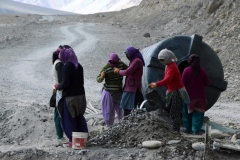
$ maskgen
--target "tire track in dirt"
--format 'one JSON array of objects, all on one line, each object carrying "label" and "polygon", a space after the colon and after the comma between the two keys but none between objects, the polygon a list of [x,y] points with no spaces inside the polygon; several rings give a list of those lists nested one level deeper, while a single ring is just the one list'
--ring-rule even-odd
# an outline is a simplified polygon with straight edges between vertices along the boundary
[{"label": "tire track in dirt", "polygon": [[[25,57],[21,57],[16,63],[13,63],[8,72],[10,72],[12,80],[12,85],[8,87],[12,90],[11,94],[16,97],[17,101],[28,103],[26,102],[32,102],[41,101],[43,97],[46,101],[42,103],[46,104],[51,93],[51,88],[53,87],[52,80],[51,70],[52,66],[51,61],[51,55],[54,50],[60,45],[67,44],[73,47],[78,57],[78,58],[88,51],[93,48],[98,40],[92,35],[84,31],[85,28],[93,24],[73,24],[75,25],[59,27],[57,33],[62,35],[63,38],[59,40],[54,40],[52,43],[37,50],[33,51],[30,49],[27,51],[34,54],[29,54]],[[40,96],[40,98],[37,97]]]}]

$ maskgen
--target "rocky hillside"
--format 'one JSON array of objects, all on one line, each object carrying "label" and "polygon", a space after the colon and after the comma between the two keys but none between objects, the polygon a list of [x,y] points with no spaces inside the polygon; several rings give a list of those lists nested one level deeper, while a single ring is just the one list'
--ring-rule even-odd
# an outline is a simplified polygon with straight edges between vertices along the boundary
[{"label": "rocky hillside", "polygon": [[[143,0],[139,6],[118,12],[71,16],[67,15],[62,16],[20,15],[0,15],[0,63],[2,68],[0,76],[0,104],[1,108],[0,113],[0,159],[6,160],[13,159],[85,159],[130,159],[202,159],[203,154],[193,150],[191,144],[196,141],[173,135],[165,116],[156,116],[155,112],[147,113],[136,110],[131,116],[116,124],[113,128],[104,131],[104,125],[101,113],[95,114],[85,114],[92,140],[89,147],[85,150],[71,150],[57,141],[54,129],[53,114],[54,110],[48,106],[48,99],[52,92],[51,65],[50,52],[60,44],[66,44],[66,40],[81,56],[80,62],[85,67],[85,85],[89,105],[99,109],[102,84],[98,84],[95,80],[100,68],[105,64],[110,51],[122,52],[123,46],[132,45],[142,48],[176,35],[189,35],[198,34],[203,36],[203,41],[210,45],[220,57],[224,68],[225,78],[229,83],[227,91],[223,92],[220,100],[230,102],[239,100],[238,62],[240,30],[239,23],[240,2],[235,0]],[[211,112],[206,114],[212,121],[239,130],[239,116],[240,112],[239,103],[229,103],[212,107]],[[239,152],[227,154],[227,150],[221,152],[210,150],[206,159],[226,159],[231,160],[239,159]],[[158,139],[165,144],[158,149],[149,150],[142,148],[141,141]],[[94,25],[88,24],[79,25],[75,22],[92,22],[103,23]],[[150,38],[144,38],[144,33],[150,33]],[[231,140],[229,136],[223,140]]]},{"label": "rocky hillside", "polygon": [[[91,15],[91,21],[109,23],[121,27],[131,28],[134,32],[144,35],[143,31],[149,32],[151,36],[151,43],[153,44],[166,38],[177,35],[189,35],[197,34],[203,36],[203,40],[215,50],[222,62],[225,74],[225,80],[228,81],[228,87],[226,91],[222,93],[221,100],[226,101],[240,101],[239,65],[238,64],[240,60],[239,56],[240,52],[240,1],[234,0],[159,0],[143,0],[139,6],[128,9],[118,12]],[[85,18],[84,21],[88,21]]]}]

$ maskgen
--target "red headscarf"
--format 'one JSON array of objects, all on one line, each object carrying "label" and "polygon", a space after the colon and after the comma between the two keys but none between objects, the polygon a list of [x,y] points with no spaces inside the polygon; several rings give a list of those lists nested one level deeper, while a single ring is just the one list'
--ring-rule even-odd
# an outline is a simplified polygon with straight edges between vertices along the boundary
[{"label": "red headscarf", "polygon": [[200,65],[200,59],[198,55],[194,54],[192,54],[188,59],[188,63],[192,70],[195,78],[196,77],[200,74],[201,69],[199,68],[201,68]]}]

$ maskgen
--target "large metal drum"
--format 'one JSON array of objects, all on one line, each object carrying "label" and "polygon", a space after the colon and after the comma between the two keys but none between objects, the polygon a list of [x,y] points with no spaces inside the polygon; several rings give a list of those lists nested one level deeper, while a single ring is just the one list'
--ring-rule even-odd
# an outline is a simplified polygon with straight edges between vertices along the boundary
[{"label": "large metal drum", "polygon": [[[161,64],[157,57],[158,57],[158,54],[161,50],[166,48],[172,51],[177,57],[178,61],[176,62],[181,73],[188,65],[187,58],[192,54],[196,54],[200,56],[201,65],[206,71],[210,81],[210,85],[205,88],[207,97],[208,104],[207,109],[210,109],[216,102],[220,96],[221,92],[225,91],[227,87],[227,83],[224,79],[224,74],[222,65],[220,59],[211,47],[202,41],[202,37],[198,35],[194,35],[190,36],[175,36],[165,40],[157,43],[142,50],[141,52],[145,61],[145,65],[142,79],[142,87],[144,96],[145,96],[144,92],[148,86],[151,82],[155,82],[161,80],[164,76],[165,66]],[[166,91],[166,87],[158,87],[157,89],[160,94],[165,96]],[[158,106],[159,108],[163,108],[163,106]],[[156,105],[163,104],[161,103]]]}]

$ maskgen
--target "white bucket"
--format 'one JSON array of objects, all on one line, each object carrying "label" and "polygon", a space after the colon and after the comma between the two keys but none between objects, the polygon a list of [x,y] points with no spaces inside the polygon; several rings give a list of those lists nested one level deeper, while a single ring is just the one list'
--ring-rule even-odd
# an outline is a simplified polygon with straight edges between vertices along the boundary
[{"label": "white bucket", "polygon": [[87,140],[88,136],[88,133],[82,132],[72,132],[72,148],[75,149],[82,149],[86,147]]}]

